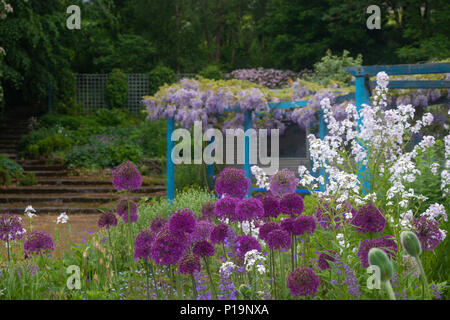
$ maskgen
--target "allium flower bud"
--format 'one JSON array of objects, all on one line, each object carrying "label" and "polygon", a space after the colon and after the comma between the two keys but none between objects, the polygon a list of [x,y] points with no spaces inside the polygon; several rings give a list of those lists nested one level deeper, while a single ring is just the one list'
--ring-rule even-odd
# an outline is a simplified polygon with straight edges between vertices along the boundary
[{"label": "allium flower bud", "polygon": [[380,277],[381,281],[388,281],[392,278],[393,274],[393,268],[391,263],[387,255],[383,250],[376,248],[372,248],[369,252],[369,261],[370,265],[375,265],[379,267],[380,269]]},{"label": "allium flower bud", "polygon": [[422,250],[420,242],[416,235],[413,232],[409,231],[402,231],[400,235],[401,245],[402,243],[403,248],[407,251],[409,255],[413,257],[417,257],[421,254]]}]

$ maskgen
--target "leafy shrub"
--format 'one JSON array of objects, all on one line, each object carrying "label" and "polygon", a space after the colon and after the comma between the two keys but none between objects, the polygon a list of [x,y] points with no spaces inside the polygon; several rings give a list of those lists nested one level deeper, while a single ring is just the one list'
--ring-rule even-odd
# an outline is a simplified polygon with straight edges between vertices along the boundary
[{"label": "leafy shrub", "polygon": [[107,127],[126,125],[128,121],[127,113],[122,110],[118,109],[100,109],[96,111],[95,116],[95,120],[99,125]]},{"label": "leafy shrub", "polygon": [[217,65],[208,65],[199,72],[198,75],[204,78],[208,79],[217,80],[221,80],[223,77],[222,71],[220,69]]},{"label": "leafy shrub", "polygon": [[185,164],[175,165],[175,185],[176,189],[180,191],[182,190],[186,190],[186,188],[191,186],[206,187],[206,183],[204,178],[205,174],[204,169],[205,171],[205,165]]},{"label": "leafy shrub", "polygon": [[4,170],[6,169],[0,167],[0,185],[7,185],[11,184],[11,177],[7,170]]},{"label": "leafy shrub", "polygon": [[174,71],[171,69],[167,67],[162,65],[159,65],[153,69],[149,74],[149,84],[150,94],[155,94],[162,85],[175,83],[177,81],[177,77]]},{"label": "leafy shrub", "polygon": [[165,121],[146,121],[137,126],[129,136],[129,139],[134,141],[142,147],[144,157],[155,158],[160,158],[165,156],[166,150],[166,125]]},{"label": "leafy shrub", "polygon": [[355,59],[350,56],[348,51],[344,50],[342,56],[340,57],[332,54],[331,50],[328,50],[326,55],[319,62],[315,63],[314,68],[314,72],[311,77],[305,76],[310,80],[318,83],[324,86],[328,86],[331,81],[335,81],[340,82],[346,84],[350,84],[351,79],[351,75],[344,70],[343,67],[358,66],[362,65],[362,56],[360,53]]},{"label": "leafy shrub", "polygon": [[119,69],[113,69],[108,78],[105,89],[105,93],[109,108],[124,108],[126,104],[127,100],[128,90],[128,83],[126,74]]},{"label": "leafy shrub", "polygon": [[31,173],[27,173],[20,179],[19,180],[19,184],[23,186],[32,186],[37,184],[38,183],[35,177],[35,174],[30,172]]},{"label": "leafy shrub", "polygon": [[253,82],[271,89],[281,88],[285,86],[289,85],[289,79],[294,80],[298,78],[302,78],[305,73],[312,72],[306,69],[298,73],[288,70],[284,71],[284,70],[258,68],[256,69],[238,69],[233,71],[225,76],[227,78],[232,78],[240,80],[245,80]]},{"label": "leafy shrub", "polygon": [[0,169],[4,170],[8,173],[10,177],[19,177],[21,176],[23,172],[23,168],[16,162],[4,156],[0,155]]}]

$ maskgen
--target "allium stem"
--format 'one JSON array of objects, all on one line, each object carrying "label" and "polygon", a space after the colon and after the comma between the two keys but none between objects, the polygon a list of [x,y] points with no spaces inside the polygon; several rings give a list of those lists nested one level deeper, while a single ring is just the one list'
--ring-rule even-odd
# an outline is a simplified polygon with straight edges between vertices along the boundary
[{"label": "allium stem", "polygon": [[191,274],[192,288],[193,295],[192,298],[194,300],[196,300],[198,293],[197,295],[197,291],[196,286],[197,286],[195,278],[193,274]]},{"label": "allium stem", "polygon": [[8,263],[10,263],[10,252],[9,239],[9,235],[7,235],[7,251],[8,259]]},{"label": "allium stem", "polygon": [[208,275],[210,280],[211,286],[213,292],[214,298],[215,299],[217,300],[217,295],[215,289],[215,288],[211,274],[208,262],[208,258],[206,257],[204,257],[204,259]]},{"label": "allium stem", "polygon": [[423,298],[426,299],[431,299],[429,292],[428,283],[426,275],[420,258],[417,256],[415,258],[418,264],[422,278],[423,284]]},{"label": "allium stem", "polygon": [[146,271],[146,279],[147,299],[150,300],[150,294],[149,277],[149,270],[148,261],[145,261]]},{"label": "allium stem", "polygon": [[394,292],[391,285],[390,281],[388,280],[389,281],[384,281],[383,284],[389,296],[390,300],[396,300]]},{"label": "allium stem", "polygon": [[225,247],[224,242],[222,242],[222,247],[224,252],[224,256],[227,261],[228,259]]},{"label": "allium stem", "polygon": [[293,271],[295,269],[294,254],[295,254],[294,252],[295,250],[294,237],[292,234],[291,236],[292,243],[291,248],[291,270]]}]

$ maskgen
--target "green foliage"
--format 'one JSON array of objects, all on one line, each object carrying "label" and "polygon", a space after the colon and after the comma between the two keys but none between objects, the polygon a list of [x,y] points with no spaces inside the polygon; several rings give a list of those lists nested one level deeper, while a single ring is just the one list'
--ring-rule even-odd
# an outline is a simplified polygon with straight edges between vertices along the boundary
[{"label": "green foliage", "polygon": [[105,94],[108,104],[110,108],[123,108],[126,106],[128,91],[128,84],[127,77],[125,73],[119,69],[113,69],[108,78],[105,89]]},{"label": "green foliage", "polygon": [[217,65],[211,65],[213,64],[209,65],[208,65],[204,68],[198,72],[198,75],[204,78],[214,80],[219,80],[223,79],[223,74],[221,70]]},{"label": "green foliage", "polygon": [[6,185],[6,186],[11,184],[11,177],[8,171],[5,169],[1,167],[0,168],[0,185]]},{"label": "green foliage", "polygon": [[0,169],[4,170],[8,173],[10,177],[19,177],[21,176],[23,172],[23,168],[16,162],[4,156],[0,155]]},{"label": "green foliage", "polygon": [[162,65],[159,65],[153,69],[149,74],[149,84],[150,94],[152,95],[156,93],[159,89],[159,88],[165,84],[169,84],[169,85],[177,81],[177,77],[175,72],[171,69],[167,67]]},{"label": "green foliage", "polygon": [[38,184],[38,181],[37,181],[34,173],[30,172],[28,173],[27,173],[20,179],[19,180],[19,184],[23,186],[32,186]]},{"label": "green foliage", "polygon": [[351,75],[344,70],[343,67],[358,66],[362,65],[362,55],[358,54],[357,58],[355,59],[350,56],[348,51],[344,50],[342,56],[332,55],[331,50],[328,50],[325,56],[321,58],[321,60],[314,65],[314,74],[310,78],[310,80],[318,83],[323,86],[328,86],[332,80],[333,81],[349,85],[351,80]]}]

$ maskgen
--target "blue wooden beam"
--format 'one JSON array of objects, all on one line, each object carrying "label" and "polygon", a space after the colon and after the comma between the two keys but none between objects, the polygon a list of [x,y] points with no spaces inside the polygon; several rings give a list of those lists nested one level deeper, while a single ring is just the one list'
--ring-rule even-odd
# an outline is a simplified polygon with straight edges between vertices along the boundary
[{"label": "blue wooden beam", "polygon": [[[305,189],[296,189],[296,193],[308,194],[312,194],[311,193],[309,190]],[[268,191],[264,188],[257,188],[253,187],[252,186],[251,191],[258,192],[258,191],[260,192],[264,192]]]},{"label": "blue wooden beam", "polygon": [[166,146],[167,168],[166,178],[167,180],[167,198],[170,203],[173,203],[175,193],[174,168],[174,164],[172,160],[172,151],[174,147],[174,143],[171,138],[175,126],[175,122],[173,118],[167,120]]},{"label": "blue wooden beam", "polygon": [[[250,135],[246,135],[244,138],[245,146],[244,145],[245,150],[244,157],[244,168],[247,179],[248,177],[251,181],[252,176],[250,166],[250,154],[251,142]],[[252,112],[248,110],[247,110],[244,115],[244,132],[245,132],[252,127]],[[251,197],[251,188],[248,189],[246,197]]]},{"label": "blue wooden beam", "polygon": [[[450,81],[440,80],[393,80],[389,81],[388,88],[395,89],[427,89],[446,88],[450,88]],[[371,86],[374,87],[377,85],[375,81],[371,81]]]},{"label": "blue wooden beam", "polygon": [[362,76],[366,75],[373,76],[382,71],[386,72],[389,75],[402,75],[421,74],[444,73],[450,73],[450,63],[433,63],[429,64],[412,64],[390,65],[380,65],[366,66],[348,67],[343,69],[348,72],[354,76]]}]

